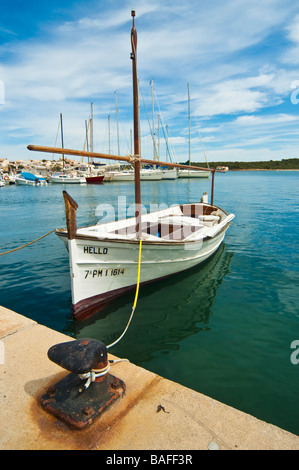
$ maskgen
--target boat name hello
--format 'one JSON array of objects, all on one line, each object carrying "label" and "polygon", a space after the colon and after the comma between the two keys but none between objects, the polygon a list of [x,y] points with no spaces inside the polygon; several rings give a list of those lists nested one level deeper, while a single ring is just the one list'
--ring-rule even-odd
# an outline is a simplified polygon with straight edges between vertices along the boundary
[{"label": "boat name hello", "polygon": [[93,254],[106,255],[108,252],[108,248],[104,248],[92,246],[84,246],[83,248],[83,252],[86,253]]}]

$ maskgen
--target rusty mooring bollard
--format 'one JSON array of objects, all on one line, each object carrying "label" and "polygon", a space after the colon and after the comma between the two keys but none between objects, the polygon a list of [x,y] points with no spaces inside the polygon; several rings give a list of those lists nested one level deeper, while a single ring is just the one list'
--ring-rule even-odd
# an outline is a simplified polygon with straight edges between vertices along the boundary
[{"label": "rusty mooring bollard", "polygon": [[42,408],[74,429],[82,429],[89,425],[119,398],[124,395],[126,386],[124,382],[109,373],[110,365],[106,346],[99,341],[92,339],[82,339],[54,345],[48,350],[48,356],[51,361],[72,372],[63,379],[47,390],[46,394],[41,397],[41,404]]}]

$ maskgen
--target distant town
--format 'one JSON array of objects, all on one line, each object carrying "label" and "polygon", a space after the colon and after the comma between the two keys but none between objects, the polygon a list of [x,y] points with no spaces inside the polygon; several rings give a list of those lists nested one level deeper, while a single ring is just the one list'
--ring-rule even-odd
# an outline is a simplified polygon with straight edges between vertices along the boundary
[{"label": "distant town", "polygon": [[57,160],[48,160],[44,159],[40,160],[24,160],[10,161],[5,158],[0,158],[0,172],[5,173],[18,173],[24,171],[28,171],[33,173],[37,173],[45,177],[53,173],[62,171],[64,168],[66,172],[67,171],[75,170],[85,172],[88,168],[88,162],[80,162],[77,160],[72,160],[64,156],[64,163],[62,157]]}]

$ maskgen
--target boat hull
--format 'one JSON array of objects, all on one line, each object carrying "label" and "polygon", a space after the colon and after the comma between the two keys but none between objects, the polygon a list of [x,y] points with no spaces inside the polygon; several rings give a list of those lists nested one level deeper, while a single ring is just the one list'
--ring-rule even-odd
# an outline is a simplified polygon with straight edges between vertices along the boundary
[{"label": "boat hull", "polygon": [[104,175],[100,175],[102,176],[95,176],[85,177],[87,185],[88,184],[102,184],[104,180]]},{"label": "boat hull", "polygon": [[[100,310],[111,300],[135,288],[137,279],[139,244],[138,240],[131,241],[130,243],[121,241],[90,240],[77,238],[69,241],[65,236],[65,242],[68,247],[70,262],[70,271],[71,277],[73,314],[76,319],[83,320]],[[143,241],[140,280],[141,285],[161,279],[189,269],[203,262],[215,253],[225,236],[225,229],[215,237],[188,243],[176,243],[162,244]]]},{"label": "boat hull", "polygon": [[140,180],[146,181],[148,180],[157,181],[162,180],[162,175],[163,177],[162,171],[158,170],[141,170],[140,173]]},{"label": "boat hull", "polygon": [[47,186],[47,182],[45,181],[36,181],[28,180],[20,178],[16,178],[15,182],[17,185],[34,186]]},{"label": "boat hull", "polygon": [[51,175],[50,180],[52,183],[69,184],[79,184],[86,183],[85,178],[80,177],[76,177],[58,176],[52,176]]},{"label": "boat hull", "polygon": [[181,178],[209,178],[210,174],[210,171],[196,170],[180,170],[178,175],[180,179]]},{"label": "boat hull", "polygon": [[121,181],[134,181],[134,175],[133,171],[132,173],[126,172],[128,173],[123,172],[125,173],[119,172],[115,172],[117,173],[111,173],[112,177],[112,181],[116,181],[114,182]]},{"label": "boat hull", "polygon": [[178,173],[176,169],[167,169],[169,170],[164,170],[162,173],[162,179],[165,180],[174,180],[178,178]]}]

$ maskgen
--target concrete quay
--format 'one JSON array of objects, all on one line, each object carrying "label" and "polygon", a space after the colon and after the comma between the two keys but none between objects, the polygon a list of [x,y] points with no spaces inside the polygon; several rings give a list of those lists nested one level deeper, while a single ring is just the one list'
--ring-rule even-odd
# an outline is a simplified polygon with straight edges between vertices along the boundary
[{"label": "concrete quay", "polygon": [[126,394],[118,400],[89,427],[83,430],[72,430],[42,409],[39,403],[40,398],[49,387],[69,373],[47,358],[48,349],[55,344],[74,340],[69,337],[39,324],[32,320],[0,306],[0,343],[2,354],[0,362],[0,450],[77,450],[132,451],[145,450],[168,451],[223,450],[299,450],[299,437],[192,390],[170,381],[128,362],[121,362],[113,365],[110,372],[121,379],[126,383]]}]

